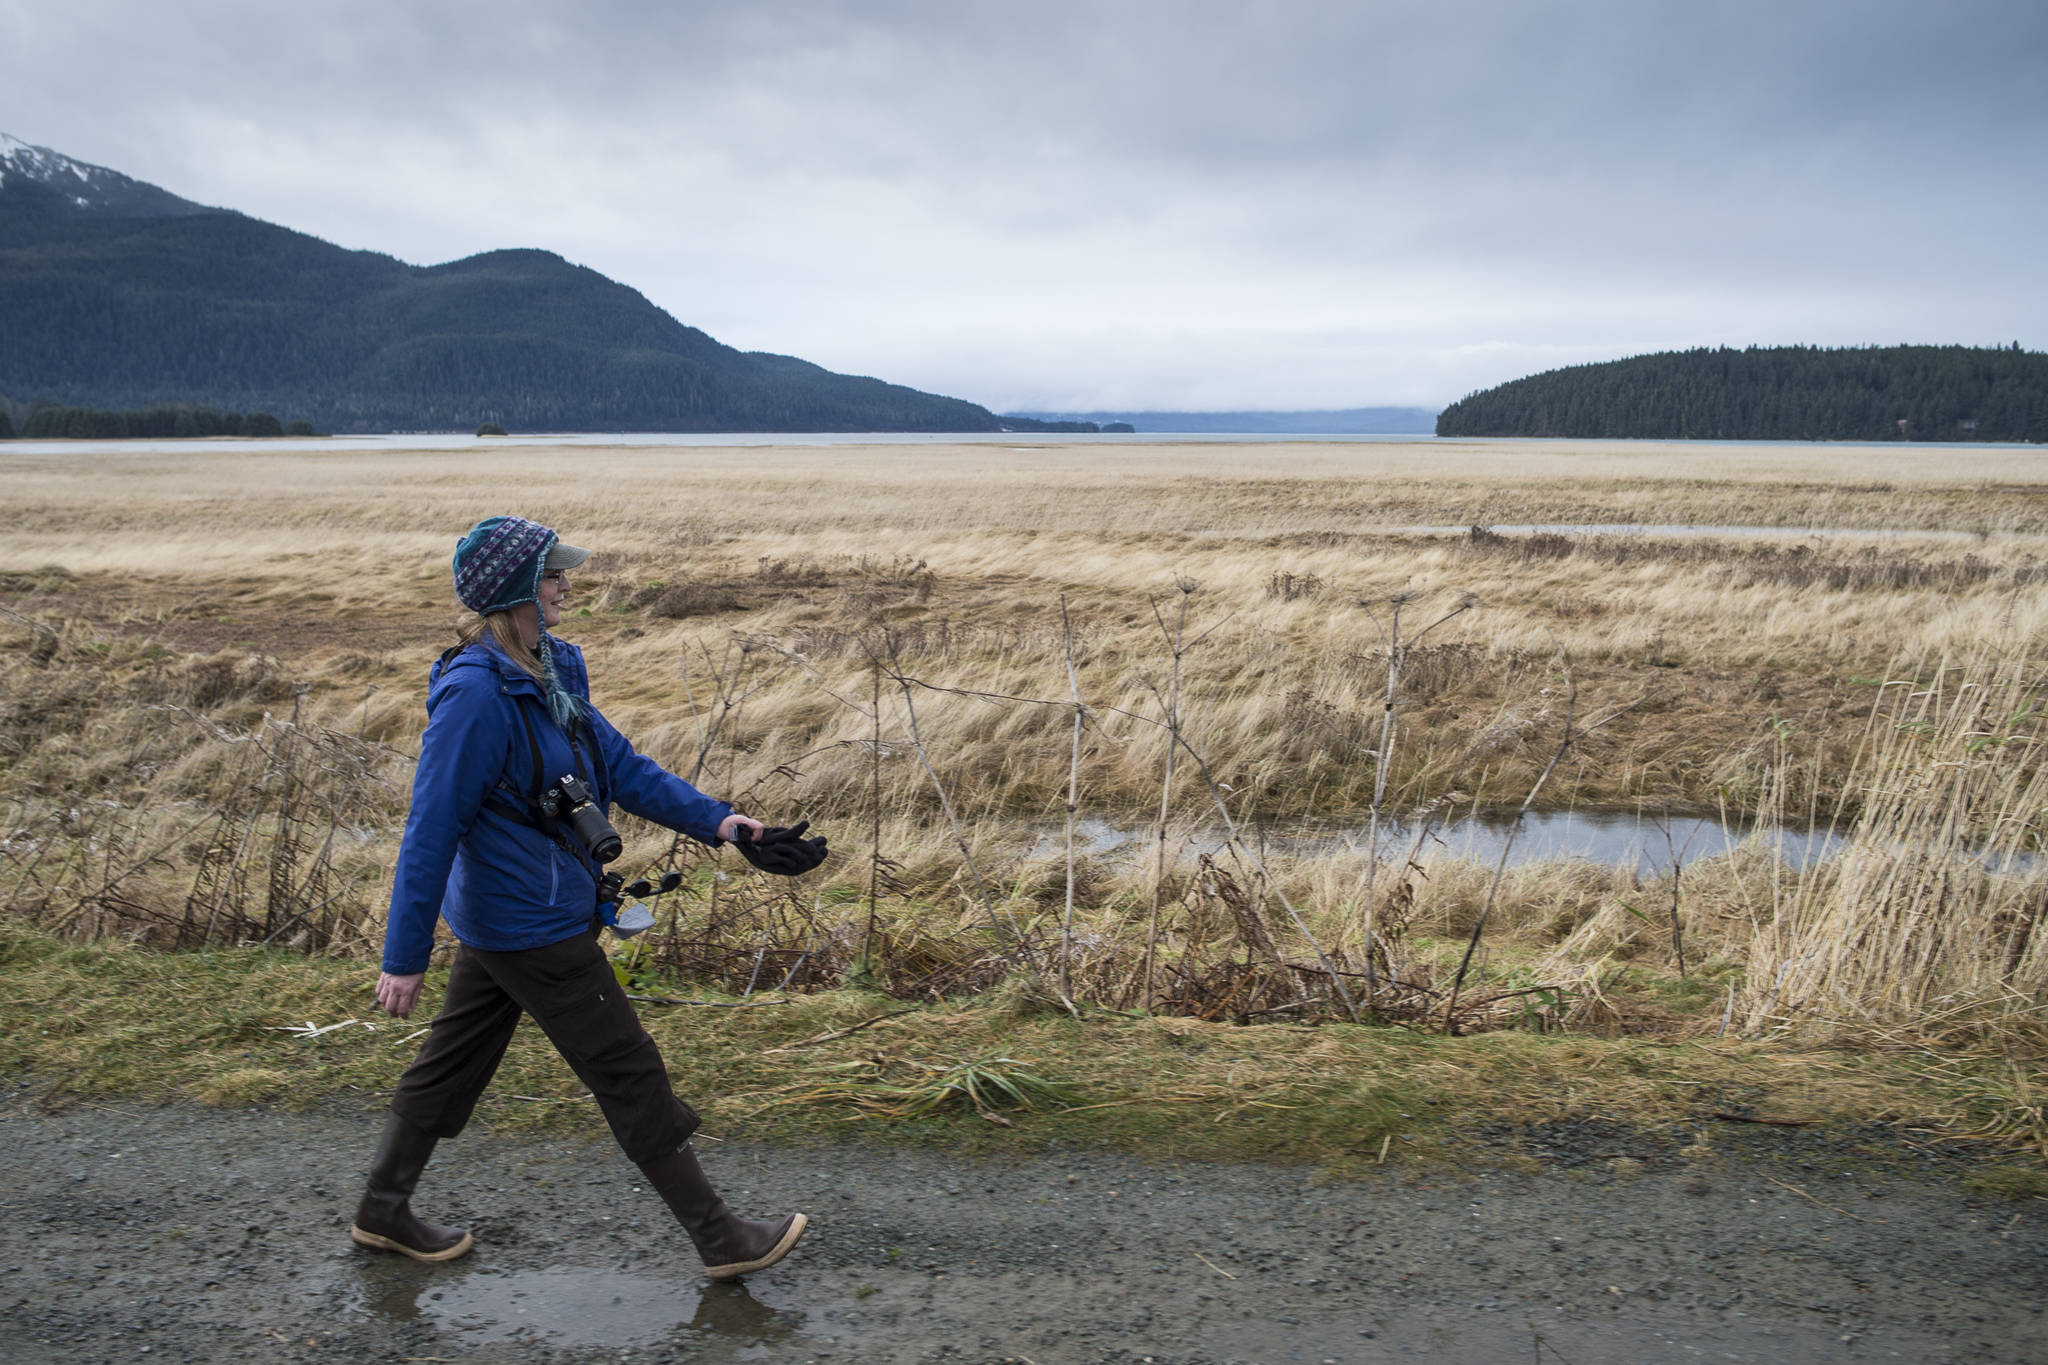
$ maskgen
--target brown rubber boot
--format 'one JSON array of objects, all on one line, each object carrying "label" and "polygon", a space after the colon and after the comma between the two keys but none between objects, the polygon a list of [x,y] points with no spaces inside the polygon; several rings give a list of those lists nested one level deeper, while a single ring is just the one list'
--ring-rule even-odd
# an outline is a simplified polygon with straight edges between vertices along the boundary
[{"label": "brown rubber boot", "polygon": [[769,1267],[787,1255],[807,1228],[807,1216],[799,1212],[775,1221],[751,1222],[733,1214],[712,1188],[687,1143],[668,1156],[639,1164],[639,1168],[693,1241],[711,1279],[726,1280]]},{"label": "brown rubber boot", "polygon": [[437,1142],[436,1138],[396,1113],[389,1113],[369,1175],[368,1185],[350,1229],[351,1238],[360,1245],[399,1253],[424,1262],[445,1262],[469,1252],[475,1242],[466,1229],[444,1227],[417,1219],[409,1209],[409,1199]]}]

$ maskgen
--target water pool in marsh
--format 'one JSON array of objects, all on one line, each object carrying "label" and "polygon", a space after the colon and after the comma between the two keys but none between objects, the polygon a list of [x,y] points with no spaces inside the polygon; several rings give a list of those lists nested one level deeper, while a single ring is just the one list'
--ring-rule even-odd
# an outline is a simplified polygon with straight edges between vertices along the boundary
[{"label": "water pool in marsh", "polygon": [[[1636,810],[1565,809],[1517,811],[1465,811],[1434,827],[1421,850],[1425,858],[1494,863],[1506,848],[1509,866],[1558,861],[1587,861],[1606,866],[1630,867],[1643,876],[1659,876],[1705,858],[1721,856],[1753,840],[1766,845],[1795,870],[1840,851],[1846,841],[1833,831],[1764,824],[1712,815],[1672,815]],[[1243,829],[1246,841],[1299,856],[1366,851],[1367,826],[1297,823]],[[1078,850],[1096,857],[1135,856],[1151,847],[1155,832],[1147,827],[1088,818],[1077,823]],[[1411,824],[1383,822],[1379,836],[1382,856],[1399,857],[1415,846],[1417,831]],[[1169,852],[1215,853],[1227,842],[1219,828],[1178,837]],[[1033,856],[1057,856],[1063,847],[1063,827],[1041,825]]]},{"label": "water pool in marsh", "polygon": [[[1749,845],[1764,847],[1795,872],[1841,853],[1851,842],[1845,835],[1829,828],[1803,828],[1711,815],[1669,815],[1653,810],[1563,809],[1521,812],[1493,810],[1466,811],[1433,826],[1418,848],[1416,827],[1404,822],[1383,822],[1378,835],[1381,858],[1399,861],[1414,852],[1422,863],[1449,860],[1494,865],[1506,851],[1508,867],[1558,862],[1582,862],[1631,870],[1640,877],[1653,879]],[[1369,835],[1365,824],[1298,823],[1240,827],[1243,838],[1256,849],[1302,857],[1364,855]],[[1152,855],[1155,828],[1086,818],[1076,823],[1076,851],[1097,858],[1132,860]],[[2004,846],[1989,850],[1979,845],[1968,851],[1997,875],[2036,876],[2044,864],[2040,853]],[[1220,826],[1170,833],[1169,859],[1222,852],[1228,842]],[[1059,858],[1064,850],[1064,827],[1048,822],[1033,826],[1037,839],[1028,856],[1035,859]]]},{"label": "water pool in marsh", "polygon": [[[1657,876],[1700,859],[1724,855],[1749,842],[1761,843],[1795,870],[1839,851],[1845,840],[1831,831],[1762,824],[1712,815],[1667,815],[1634,811],[1568,809],[1519,813],[1480,811],[1455,818],[1442,830],[1440,856],[1492,863],[1509,846],[1509,864],[1572,860],[1633,868],[1640,875]],[[1413,844],[1413,831],[1402,828],[1394,838]]]}]

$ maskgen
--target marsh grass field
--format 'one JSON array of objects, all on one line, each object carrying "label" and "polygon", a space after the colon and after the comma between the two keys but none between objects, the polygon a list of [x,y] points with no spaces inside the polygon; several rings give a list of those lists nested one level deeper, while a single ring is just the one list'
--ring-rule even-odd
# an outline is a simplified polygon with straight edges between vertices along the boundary
[{"label": "marsh grass field", "polygon": [[[476,517],[516,510],[595,550],[560,631],[589,656],[596,701],[645,751],[773,823],[810,819],[836,851],[822,872],[791,885],[627,819],[626,873],[676,868],[688,879],[617,965],[643,995],[742,1007],[646,1006],[689,1078],[794,1131],[960,1098],[967,1129],[1014,1102],[1019,1075],[1053,1081],[1033,1118],[1096,1137],[1333,1160],[1386,1158],[1385,1137],[1447,1129],[1432,1095],[1471,1121],[1594,1112],[1671,1126],[1792,1109],[1798,1121],[1887,1121],[2048,1153],[2041,1015],[2048,998],[2042,694],[2048,660],[2048,462],[2028,449],[1507,442],[1036,447],[1015,445],[275,453],[254,442],[0,455],[9,536],[0,547],[0,891],[9,976],[5,1063],[67,1085],[248,1099],[384,1086],[402,1063],[392,1020],[303,1041],[284,1028],[363,1019],[433,658],[453,640],[447,554]],[[1689,813],[1843,834],[1847,851],[1795,870],[1760,840],[1650,876],[1632,862],[1462,862],[1444,854],[1446,821],[1521,807],[1634,812],[1652,833]],[[494,1122],[540,1123],[574,1105],[567,1072],[523,1042]],[[1068,839],[1069,812],[1133,835],[1111,852]],[[1691,526],[1681,535],[1491,527]],[[1191,1138],[1184,1105],[1234,1117]]]}]

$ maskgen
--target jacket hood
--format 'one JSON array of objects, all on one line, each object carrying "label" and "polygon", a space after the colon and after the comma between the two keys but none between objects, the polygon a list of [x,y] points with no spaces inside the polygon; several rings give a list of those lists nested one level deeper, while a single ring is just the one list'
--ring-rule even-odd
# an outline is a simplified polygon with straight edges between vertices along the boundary
[{"label": "jacket hood", "polygon": [[[486,670],[507,695],[530,695],[545,701],[545,691],[540,681],[507,655],[487,633],[477,641],[437,661],[430,672],[427,706],[429,714],[465,670]],[[579,648],[550,634],[558,678],[563,686],[588,700],[588,671]]]}]

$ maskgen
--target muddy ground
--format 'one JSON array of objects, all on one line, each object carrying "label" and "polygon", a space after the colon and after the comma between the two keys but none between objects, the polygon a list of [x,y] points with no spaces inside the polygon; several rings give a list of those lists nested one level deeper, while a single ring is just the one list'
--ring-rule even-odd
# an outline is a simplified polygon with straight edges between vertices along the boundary
[{"label": "muddy ground", "polygon": [[814,1228],[788,1262],[737,1285],[710,1286],[634,1169],[606,1141],[496,1137],[476,1129],[438,1154],[418,1201],[428,1215],[467,1221],[480,1241],[468,1259],[434,1268],[353,1247],[344,1232],[380,1116],[361,1104],[300,1113],[87,1101],[47,1114],[17,1077],[0,1103],[0,1206],[13,1233],[0,1253],[0,1360],[11,1362],[204,1361],[581,1362],[600,1361],[1342,1362],[1418,1359],[1576,1365],[1645,1361],[2040,1361],[2048,1358],[2048,1202],[1971,1197],[1946,1180],[1845,1170],[1798,1145],[1826,1139],[1766,1133],[1717,1158],[1682,1160],[1645,1148],[1638,1166],[1614,1133],[1561,1134],[1546,1150],[1546,1171],[1400,1176],[1323,1187],[1300,1168],[1146,1163],[1054,1148],[1023,1164],[980,1165],[921,1150],[706,1145],[705,1164],[742,1211],[809,1210]]}]

